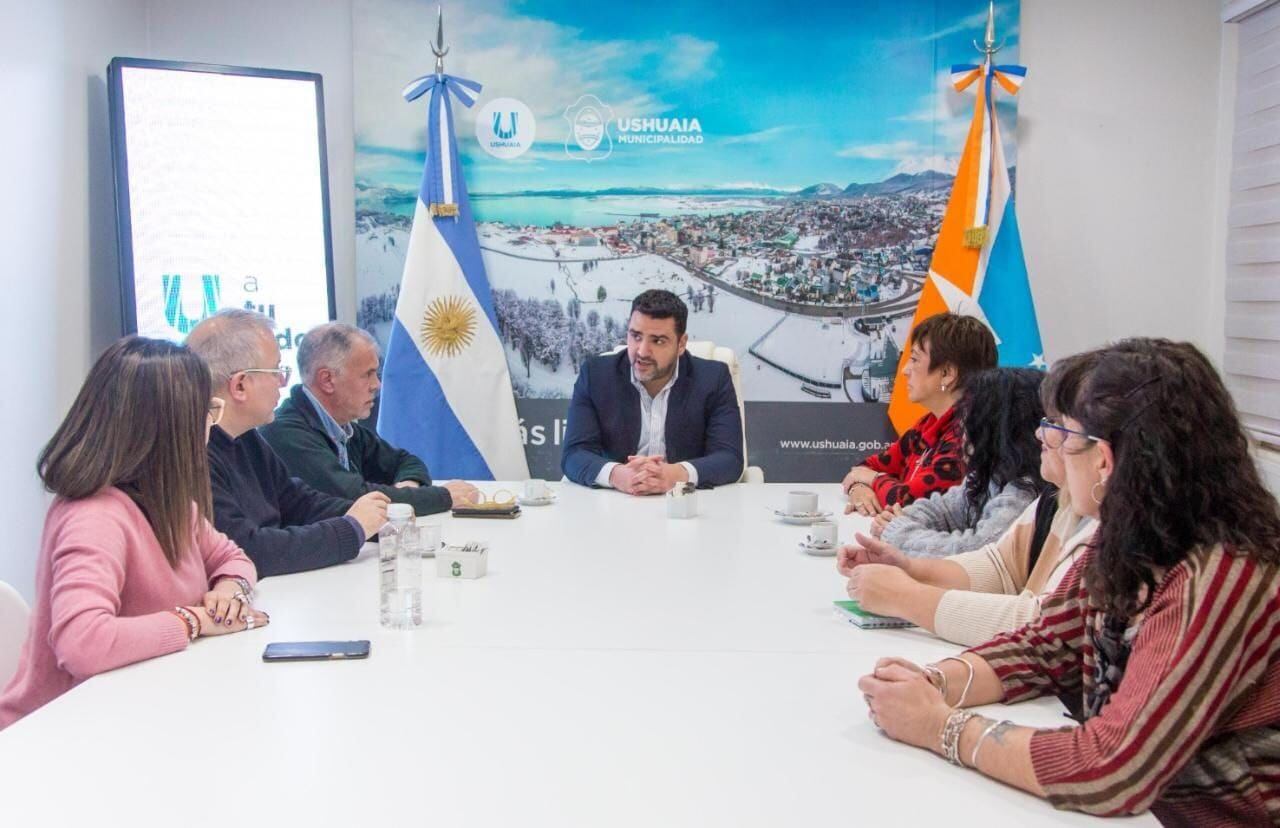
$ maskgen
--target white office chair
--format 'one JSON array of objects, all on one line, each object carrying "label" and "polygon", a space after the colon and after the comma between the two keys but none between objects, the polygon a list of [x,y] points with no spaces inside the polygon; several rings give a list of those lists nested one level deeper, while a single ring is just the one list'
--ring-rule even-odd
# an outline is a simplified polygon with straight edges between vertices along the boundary
[{"label": "white office chair", "polygon": [[[716,345],[710,341],[698,341],[688,340],[686,347],[687,352],[694,356],[705,359],[712,359],[725,363],[729,369],[738,403],[743,430],[743,458],[747,458],[745,410],[741,386],[739,363],[735,353],[731,348]],[[765,483],[763,468],[756,466],[744,466],[744,472],[739,482],[754,483]],[[604,355],[616,354],[625,349],[625,345],[606,351]]]},{"label": "white office chair", "polygon": [[27,634],[27,628],[30,612],[27,605],[19,593],[7,583],[0,581],[0,688],[5,687],[16,671],[21,650]]},{"label": "white office chair", "polygon": [[[711,341],[690,341],[686,345],[687,352],[697,357],[719,361],[728,365],[738,403],[743,430],[743,458],[747,459],[745,408],[741,385],[739,362],[734,351],[730,348],[723,346],[717,346]],[[745,466],[740,482],[761,483],[765,482],[763,468],[756,466]]]}]

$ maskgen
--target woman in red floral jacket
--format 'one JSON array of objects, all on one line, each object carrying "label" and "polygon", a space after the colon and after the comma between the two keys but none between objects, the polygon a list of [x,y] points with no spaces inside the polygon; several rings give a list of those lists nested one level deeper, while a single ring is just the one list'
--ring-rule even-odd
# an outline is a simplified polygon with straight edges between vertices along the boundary
[{"label": "woman in red floral jacket", "polygon": [[964,478],[963,430],[953,411],[968,376],[997,365],[996,341],[987,325],[973,317],[945,313],[930,317],[915,327],[910,336],[910,353],[905,371],[908,399],[925,407],[929,412],[884,452],[870,456],[846,475],[842,485],[850,501],[845,511],[874,516],[884,509],[904,506],[918,499],[960,483]]}]

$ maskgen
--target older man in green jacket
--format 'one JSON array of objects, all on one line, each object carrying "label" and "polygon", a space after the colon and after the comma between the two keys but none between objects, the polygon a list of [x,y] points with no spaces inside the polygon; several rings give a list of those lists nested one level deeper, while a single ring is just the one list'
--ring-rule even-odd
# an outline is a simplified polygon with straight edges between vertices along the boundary
[{"label": "older man in green jacket", "polygon": [[338,496],[354,499],[369,491],[382,491],[394,502],[411,504],[418,515],[447,511],[454,503],[474,499],[477,489],[461,480],[435,486],[424,462],[406,450],[396,448],[356,421],[368,417],[380,387],[377,344],[366,331],[342,323],[332,322],[315,327],[304,336],[298,350],[298,365],[302,380],[276,412],[274,421],[259,430],[292,474],[314,488]]}]

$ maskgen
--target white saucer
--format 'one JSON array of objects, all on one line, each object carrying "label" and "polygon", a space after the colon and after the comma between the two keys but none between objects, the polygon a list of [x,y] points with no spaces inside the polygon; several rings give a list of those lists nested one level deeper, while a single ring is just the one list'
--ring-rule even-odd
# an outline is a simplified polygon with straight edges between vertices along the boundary
[{"label": "white saucer", "polygon": [[558,499],[554,493],[550,493],[542,498],[529,498],[522,495],[518,497],[519,503],[523,506],[531,506],[536,507],[541,506],[545,506],[553,504]]},{"label": "white saucer", "polygon": [[446,544],[442,539],[438,545],[436,549],[430,550],[424,550],[422,557],[427,558],[432,558],[436,556],[437,551],[444,548]]},{"label": "white saucer", "polygon": [[787,523],[797,525],[810,525],[813,523],[828,519],[832,513],[828,511],[810,512],[794,513],[790,513],[775,509],[773,511],[774,515]]},{"label": "white saucer", "polygon": [[839,546],[838,544],[833,544],[825,546],[813,546],[803,541],[799,541],[799,550],[811,556],[826,557],[831,557],[835,556]]}]

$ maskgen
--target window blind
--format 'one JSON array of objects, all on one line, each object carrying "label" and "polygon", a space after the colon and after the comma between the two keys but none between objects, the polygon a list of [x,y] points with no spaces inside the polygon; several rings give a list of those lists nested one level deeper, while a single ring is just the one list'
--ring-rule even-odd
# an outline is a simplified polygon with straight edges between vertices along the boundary
[{"label": "window blind", "polygon": [[1269,448],[1280,449],[1280,4],[1258,3],[1245,10],[1239,2],[1226,4],[1224,12],[1238,11],[1232,18],[1239,21],[1237,93],[1235,107],[1228,223],[1225,299],[1225,343],[1223,365],[1229,387],[1248,429]]}]

